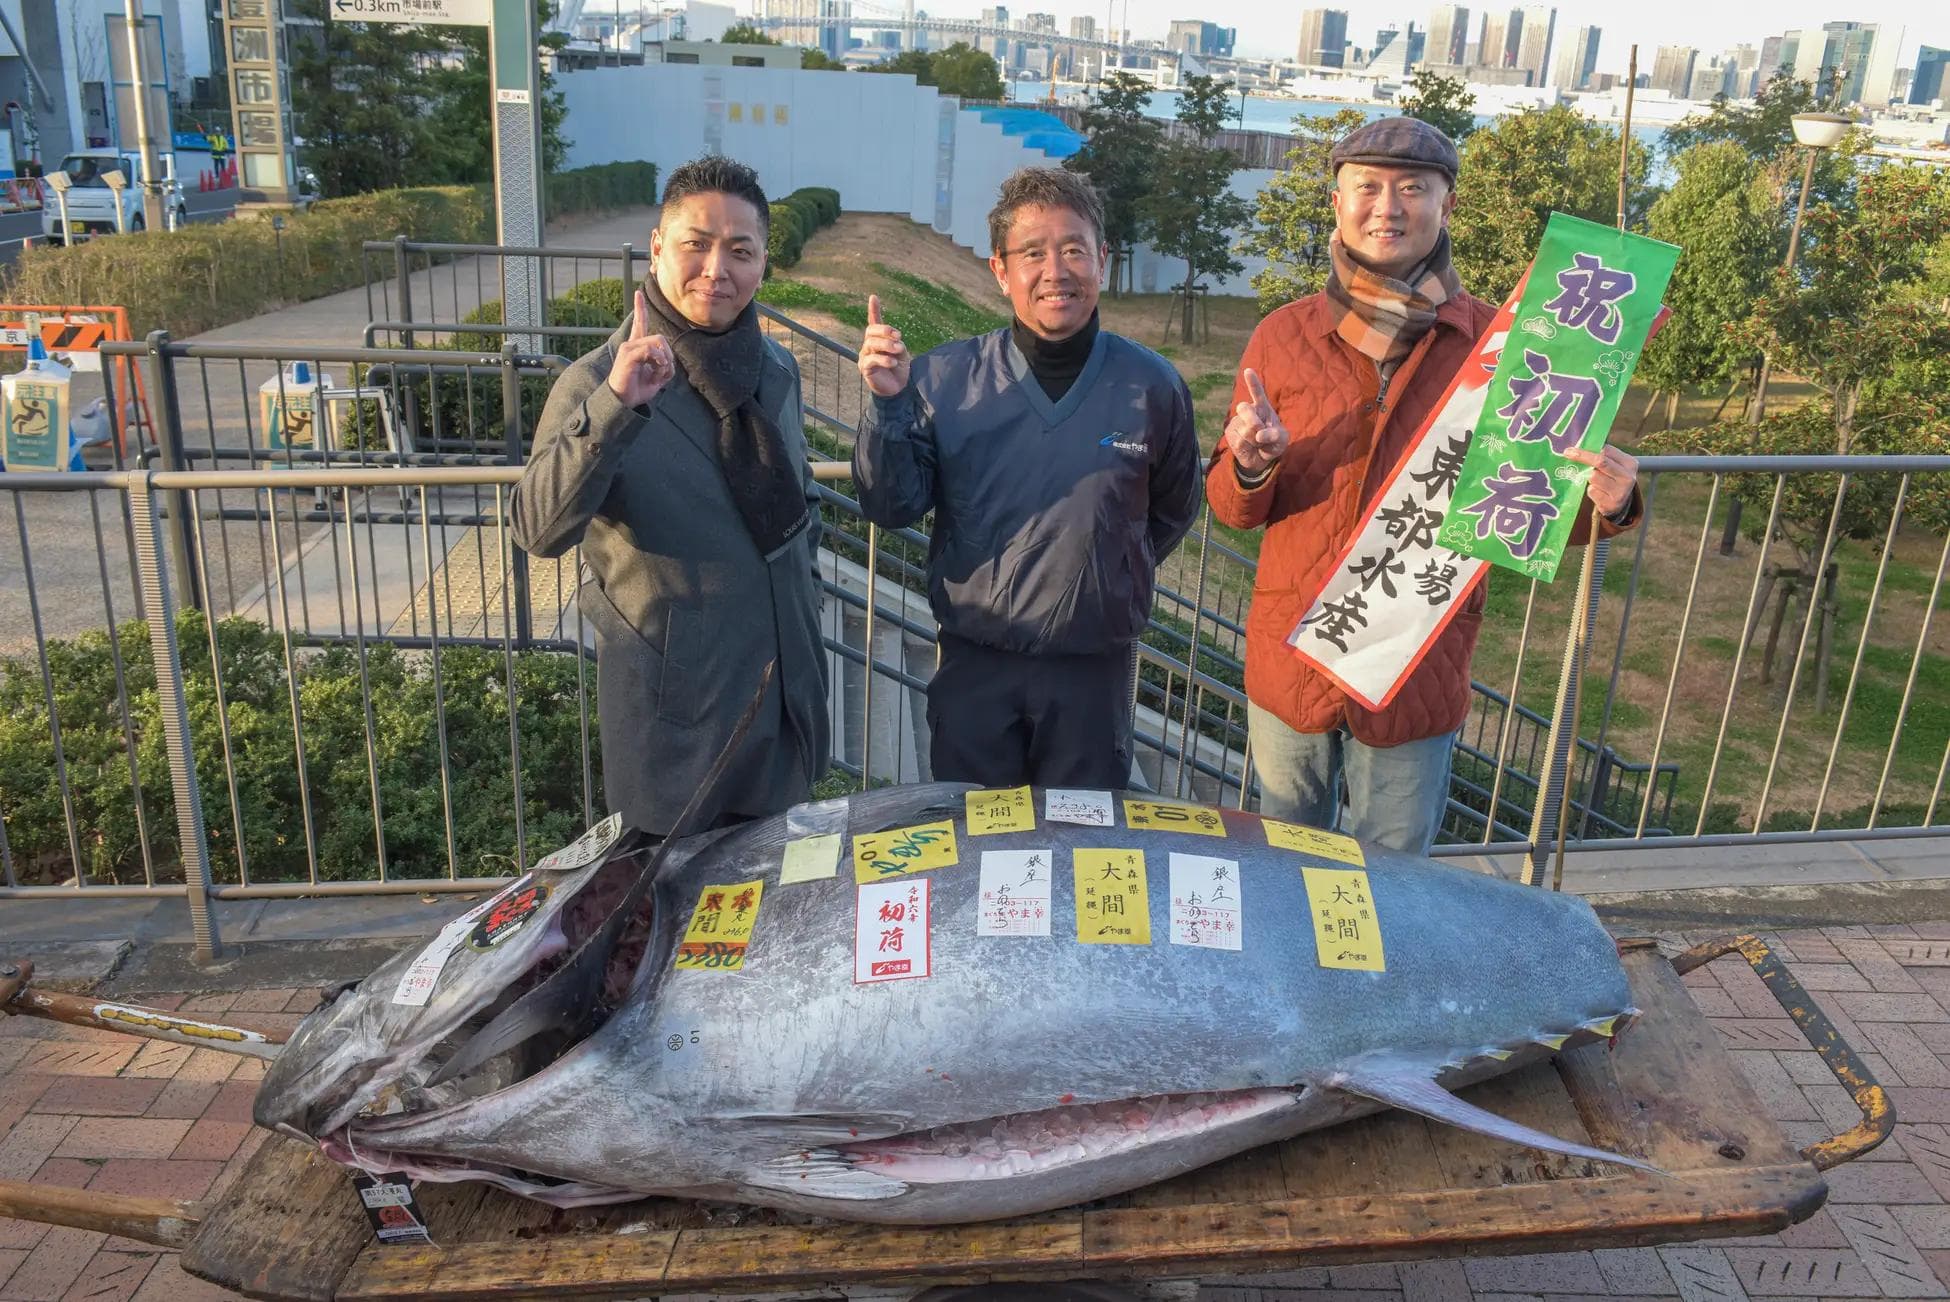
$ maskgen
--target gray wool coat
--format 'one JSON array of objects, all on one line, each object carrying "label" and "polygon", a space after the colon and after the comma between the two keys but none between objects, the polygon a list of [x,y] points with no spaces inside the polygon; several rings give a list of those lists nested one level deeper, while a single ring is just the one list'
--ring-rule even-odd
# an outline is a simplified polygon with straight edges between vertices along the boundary
[{"label": "gray wool coat", "polygon": [[[530,554],[555,558],[580,543],[587,570],[578,601],[595,630],[605,803],[630,825],[666,834],[731,732],[770,659],[778,664],[763,706],[704,822],[771,815],[805,799],[828,763],[827,674],[820,629],[818,496],[808,465],[803,478],[814,522],[769,563],[760,555],[737,512],[715,447],[716,416],[680,373],[645,409],[626,407],[606,384],[622,328],[604,346],[578,360],[554,385],[537,428],[533,451],[512,497],[513,537]],[[758,396],[797,464],[806,459],[798,369],[789,351],[769,340]]]}]

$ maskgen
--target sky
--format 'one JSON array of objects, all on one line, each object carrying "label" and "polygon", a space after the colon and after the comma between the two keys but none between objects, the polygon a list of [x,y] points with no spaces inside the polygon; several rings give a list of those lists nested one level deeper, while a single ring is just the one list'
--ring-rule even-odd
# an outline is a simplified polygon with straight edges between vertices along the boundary
[{"label": "sky", "polygon": [[[1818,28],[1825,21],[1850,20],[1902,25],[1905,30],[1898,66],[1912,67],[1918,43],[1950,47],[1950,3],[1942,0],[1727,0],[1715,4],[1698,0],[1562,0],[1557,5],[1557,32],[1593,23],[1602,29],[1597,71],[1624,74],[1631,42],[1639,42],[1641,71],[1649,70],[1657,44],[1692,45],[1710,54],[1795,28]],[[1094,4],[1071,0],[1001,0],[1013,13],[1054,12],[1066,29],[1069,16],[1090,15],[1103,27],[1113,3],[1121,27],[1127,5],[1132,33],[1162,38],[1171,19],[1197,16],[1238,30],[1237,53],[1250,57],[1293,56],[1297,44],[1299,11],[1308,5],[1287,0],[1101,0]],[[1350,43],[1368,45],[1379,27],[1411,21],[1425,28],[1430,6],[1418,0],[1332,0],[1330,6],[1348,11]],[[917,0],[917,7],[937,16],[974,17],[990,0]],[[867,8],[897,10],[900,0],[854,0],[856,14]],[[1472,36],[1480,21],[1481,3],[1470,3]]]}]

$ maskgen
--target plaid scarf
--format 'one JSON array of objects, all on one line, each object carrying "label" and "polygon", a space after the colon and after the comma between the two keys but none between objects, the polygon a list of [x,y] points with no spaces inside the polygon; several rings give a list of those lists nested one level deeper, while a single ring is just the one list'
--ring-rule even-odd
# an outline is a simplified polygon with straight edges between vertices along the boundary
[{"label": "plaid scarf", "polygon": [[1451,264],[1449,232],[1444,228],[1431,252],[1402,282],[1362,266],[1345,249],[1338,232],[1329,239],[1331,272],[1325,291],[1337,315],[1335,330],[1348,344],[1383,366],[1400,361],[1435,323],[1439,305],[1461,292],[1461,284]]}]

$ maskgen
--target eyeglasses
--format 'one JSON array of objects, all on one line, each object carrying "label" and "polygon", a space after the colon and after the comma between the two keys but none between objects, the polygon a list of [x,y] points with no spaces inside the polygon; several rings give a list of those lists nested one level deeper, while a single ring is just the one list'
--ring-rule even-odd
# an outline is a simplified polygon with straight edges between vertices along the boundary
[{"label": "eyeglasses", "polygon": [[[1089,247],[1081,244],[1067,244],[1058,249],[1058,256],[1067,267],[1087,269],[1096,263],[1096,255]],[[1042,267],[1048,260],[1050,253],[1046,247],[1038,245],[1003,251],[1004,260],[1010,257],[1017,257],[1025,264],[1032,267]]]}]

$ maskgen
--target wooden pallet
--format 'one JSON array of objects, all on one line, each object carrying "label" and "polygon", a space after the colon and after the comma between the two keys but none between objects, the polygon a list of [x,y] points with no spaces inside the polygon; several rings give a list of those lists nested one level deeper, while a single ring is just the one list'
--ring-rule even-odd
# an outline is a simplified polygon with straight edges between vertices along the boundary
[{"label": "wooden pallet", "polygon": [[1824,1181],[1769,1118],[1669,963],[1648,945],[1627,948],[1624,962],[1643,1018],[1612,1046],[1592,1045],[1465,1092],[1473,1102],[1535,1127],[1646,1158],[1670,1174],[1663,1178],[1512,1147],[1393,1111],[1274,1145],[1104,1203],[1000,1223],[934,1228],[864,1226],[663,1199],[564,1213],[478,1185],[420,1187],[434,1245],[378,1245],[344,1172],[305,1146],[279,1138],[262,1147],[220,1205],[208,1211],[183,1254],[184,1268],[221,1286],[264,1299],[601,1297],[881,1284],[1182,1277],[1340,1263],[1631,1246],[1774,1232],[1811,1215],[1827,1196]]}]

